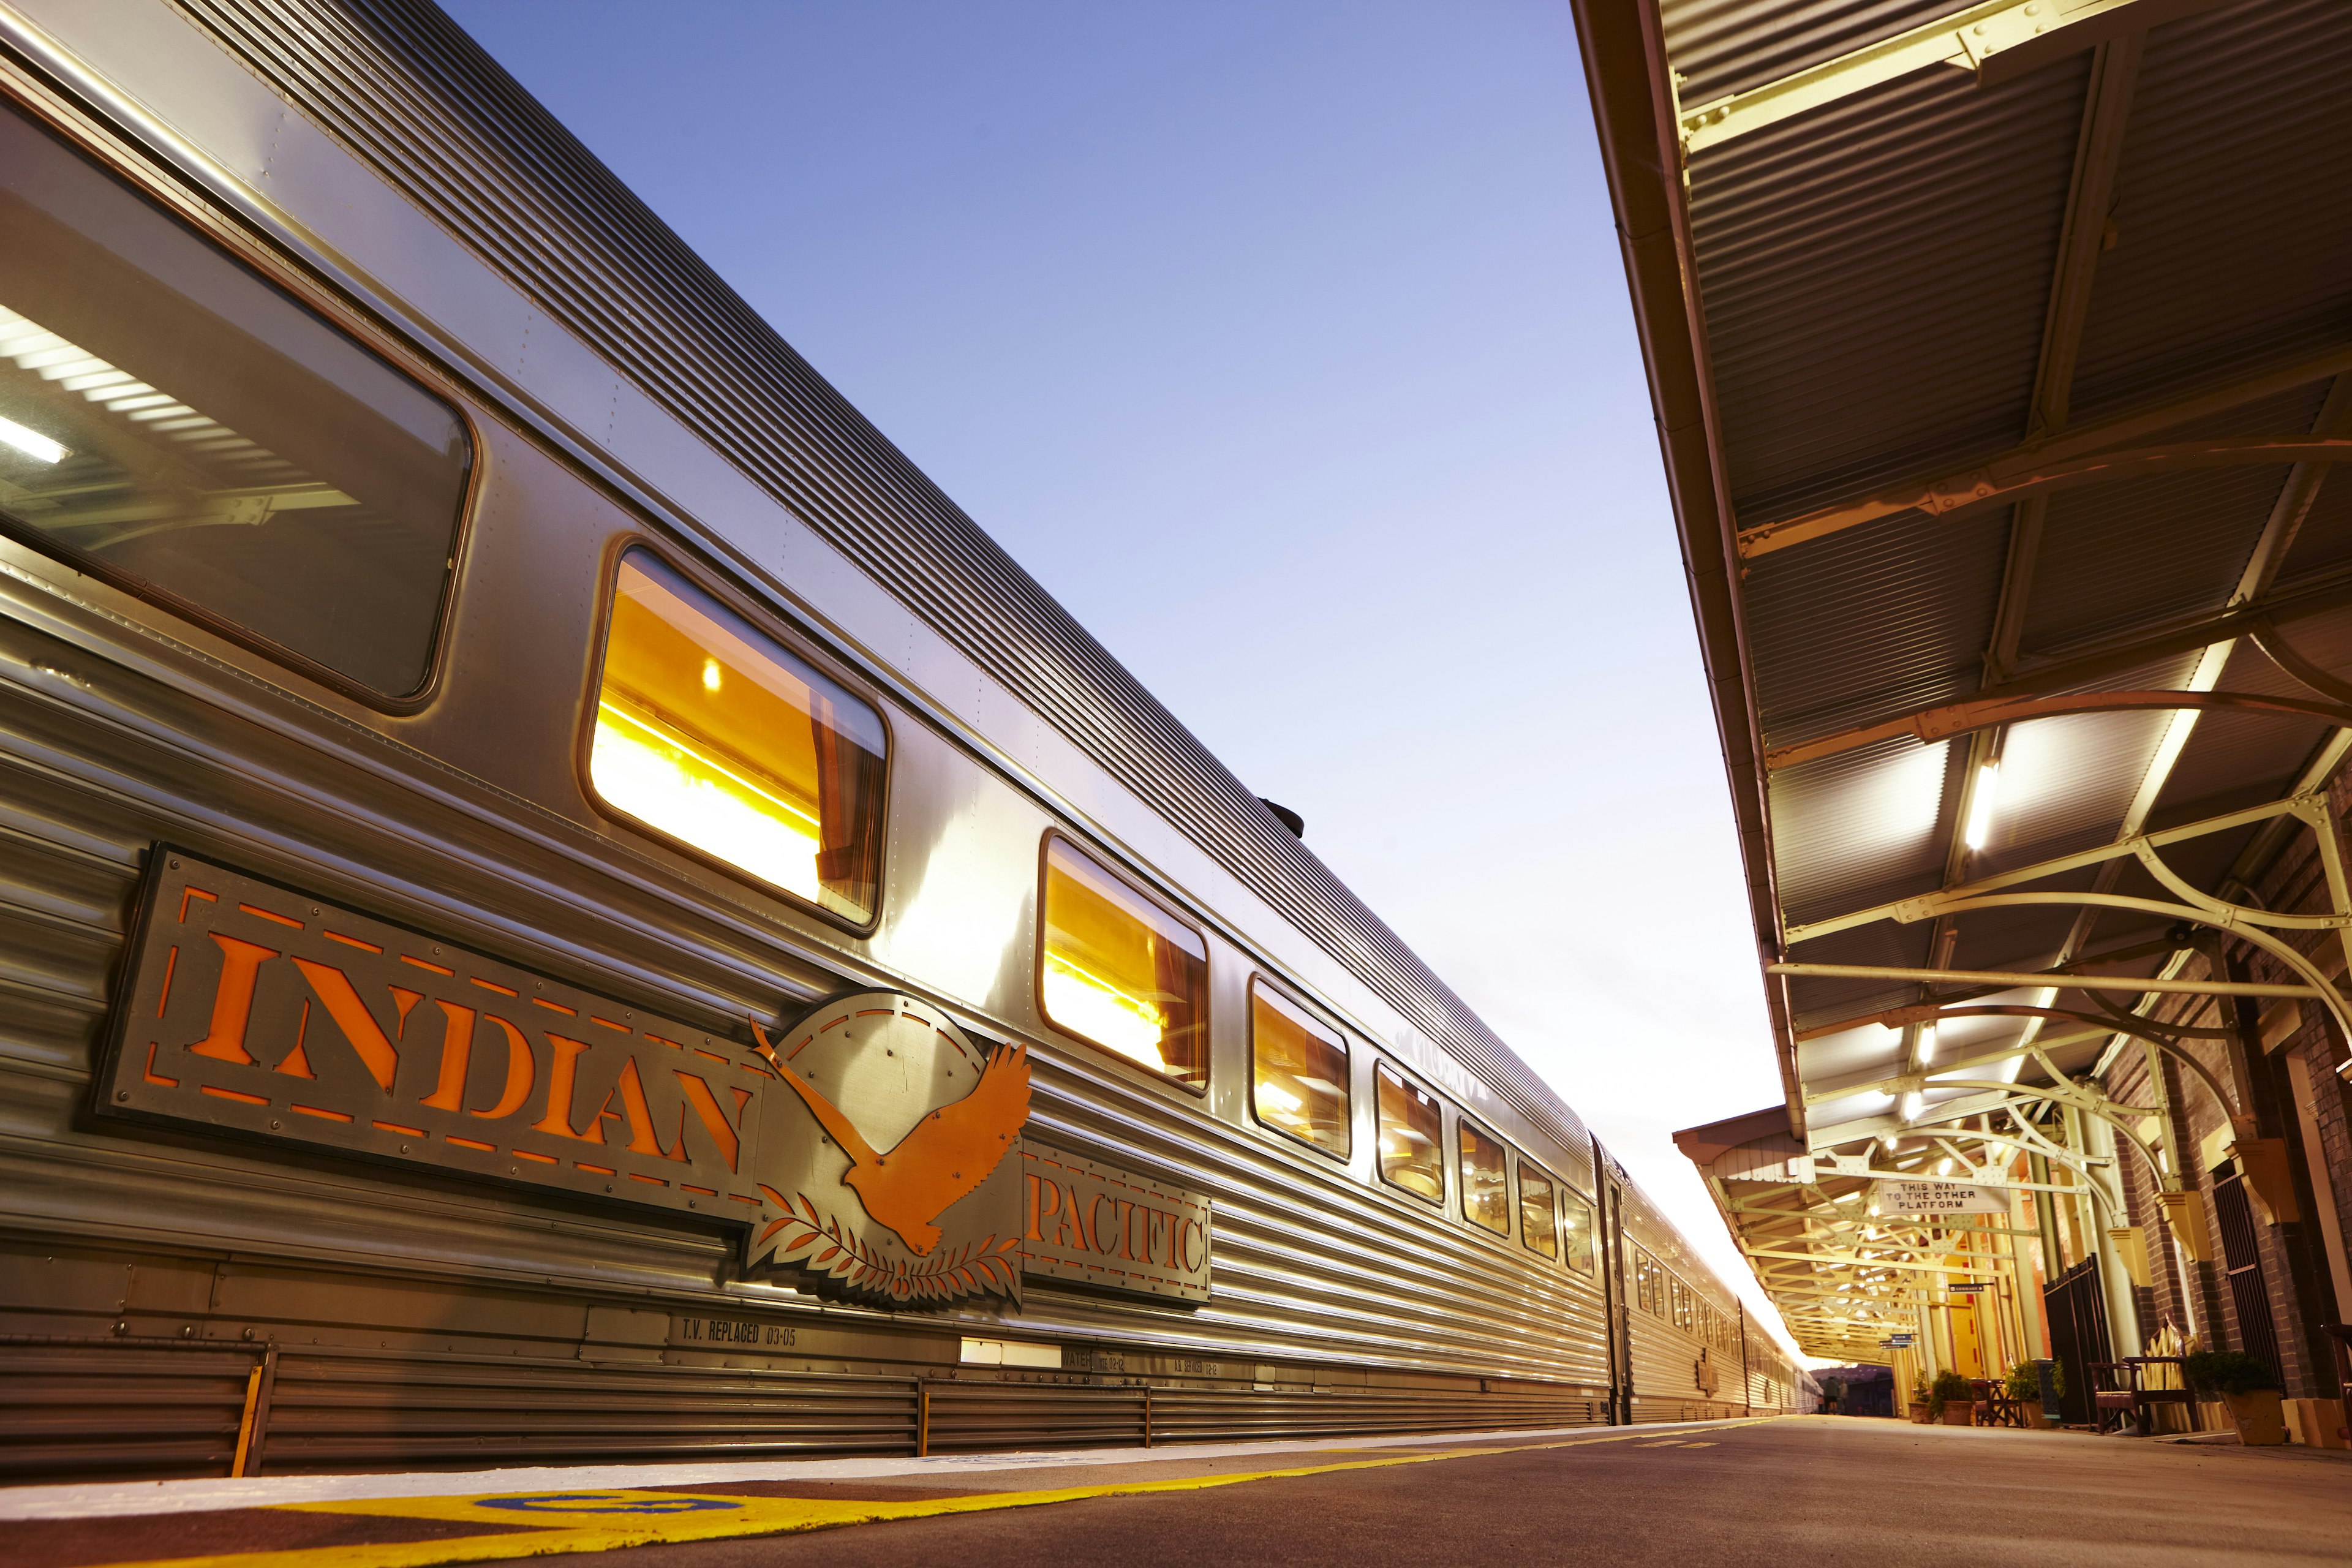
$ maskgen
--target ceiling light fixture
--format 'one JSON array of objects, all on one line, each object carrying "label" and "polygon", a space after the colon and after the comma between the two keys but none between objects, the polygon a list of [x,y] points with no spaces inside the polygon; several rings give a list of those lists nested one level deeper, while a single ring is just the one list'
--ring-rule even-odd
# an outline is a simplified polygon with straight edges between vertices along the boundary
[{"label": "ceiling light fixture", "polygon": [[1970,803],[1965,835],[1966,845],[1971,851],[1981,851],[1990,843],[1992,823],[1999,782],[2000,763],[1984,763],[1979,770]]},{"label": "ceiling light fixture", "polygon": [[1917,1064],[1922,1067],[1931,1064],[1935,1058],[1938,1037],[1937,1022],[1930,1020],[1921,1025],[1917,1036],[1916,1057]]}]

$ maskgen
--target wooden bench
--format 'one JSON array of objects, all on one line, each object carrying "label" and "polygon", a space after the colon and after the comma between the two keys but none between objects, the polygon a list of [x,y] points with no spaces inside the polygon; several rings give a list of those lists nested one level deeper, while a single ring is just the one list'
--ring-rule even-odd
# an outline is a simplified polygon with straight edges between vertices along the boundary
[{"label": "wooden bench", "polygon": [[2004,1426],[2023,1429],[2026,1426],[2022,1402],[2006,1396],[2004,1383],[1999,1380],[1970,1380],[1979,1425]]},{"label": "wooden bench", "polygon": [[[2095,1405],[2095,1417],[2100,1430],[2105,1431],[2108,1412],[2128,1416],[2137,1436],[2150,1436],[2149,1410],[2160,1405],[2176,1405],[2185,1408],[2191,1431],[2201,1429],[2195,1393],[2186,1385],[2185,1357],[2141,1356],[2113,1362],[2090,1363]],[[2146,1368],[2162,1363],[2182,1368],[2182,1388],[2155,1388],[2145,1385]]]}]

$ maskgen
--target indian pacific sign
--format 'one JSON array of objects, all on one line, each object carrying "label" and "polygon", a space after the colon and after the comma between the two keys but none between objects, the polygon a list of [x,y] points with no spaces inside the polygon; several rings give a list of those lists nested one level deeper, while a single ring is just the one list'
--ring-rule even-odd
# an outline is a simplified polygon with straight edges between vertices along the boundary
[{"label": "indian pacific sign", "polygon": [[[970,1296],[1019,1298],[1024,1271],[1070,1279],[1069,1249],[1027,1235],[1034,1157],[1076,1171],[1083,1163],[1022,1140],[1030,1099],[1025,1047],[978,1044],[936,1007],[895,992],[867,992],[829,1000],[772,1038],[755,1022],[753,1047],[159,846],[118,997],[108,1059],[94,1089],[97,1111],[744,1226],[748,1262],[797,1269],[831,1292],[896,1305],[944,1305]],[[1113,1247],[1090,1283],[1199,1300],[1206,1297],[1206,1204],[1162,1193],[1151,1213],[1189,1203],[1198,1232],[1138,1230],[1135,1259]],[[1087,1167],[1127,1190],[1101,1213],[1134,1212],[1145,1184],[1119,1173]]]}]

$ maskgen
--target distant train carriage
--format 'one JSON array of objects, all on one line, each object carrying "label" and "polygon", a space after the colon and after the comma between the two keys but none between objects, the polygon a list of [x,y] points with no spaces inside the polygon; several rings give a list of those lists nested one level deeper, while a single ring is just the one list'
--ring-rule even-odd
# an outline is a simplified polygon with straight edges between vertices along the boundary
[{"label": "distant train carriage", "polygon": [[443,16],[407,3],[18,0],[0,19],[0,1044],[9,1109],[0,1219],[1,1469],[16,1478],[1100,1442],[1687,1419],[1793,1406],[1789,1367],[1564,1105],[1175,721]]}]

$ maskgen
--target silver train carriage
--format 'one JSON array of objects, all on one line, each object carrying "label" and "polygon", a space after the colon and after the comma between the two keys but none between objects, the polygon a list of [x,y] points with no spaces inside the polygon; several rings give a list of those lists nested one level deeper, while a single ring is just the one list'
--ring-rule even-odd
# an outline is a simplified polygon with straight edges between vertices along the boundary
[{"label": "silver train carriage", "polygon": [[0,1471],[18,1479],[1538,1426],[1791,1408],[1800,1381],[1563,1104],[1129,677],[443,16],[399,0],[0,0]]}]

